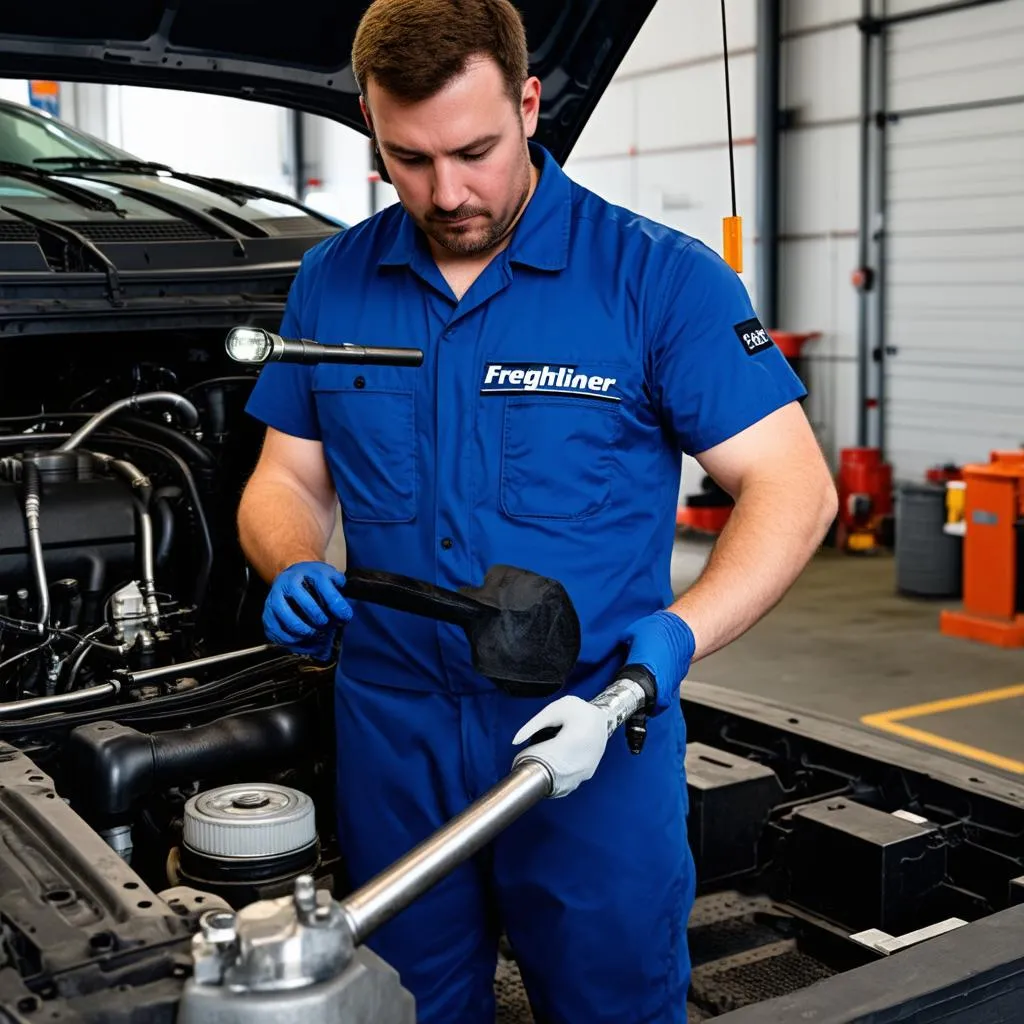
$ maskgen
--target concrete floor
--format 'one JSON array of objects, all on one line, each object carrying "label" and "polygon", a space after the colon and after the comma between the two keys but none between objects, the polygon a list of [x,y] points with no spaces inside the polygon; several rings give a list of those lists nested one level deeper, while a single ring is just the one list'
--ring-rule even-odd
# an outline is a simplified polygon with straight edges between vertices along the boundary
[{"label": "concrete floor", "polygon": [[[691,679],[763,695],[773,700],[855,722],[864,716],[1024,684],[1024,650],[1003,650],[939,634],[939,611],[956,603],[908,598],[895,593],[895,560],[888,554],[870,557],[849,556],[828,548],[815,557],[784,600],[746,635],[693,667]],[[950,709],[928,709],[900,721],[935,738],[914,740],[983,762],[991,769],[1024,774],[1024,688],[1017,693],[989,695]],[[694,536],[677,541],[673,564],[673,583],[677,594],[696,578],[705,562],[711,542]]]}]

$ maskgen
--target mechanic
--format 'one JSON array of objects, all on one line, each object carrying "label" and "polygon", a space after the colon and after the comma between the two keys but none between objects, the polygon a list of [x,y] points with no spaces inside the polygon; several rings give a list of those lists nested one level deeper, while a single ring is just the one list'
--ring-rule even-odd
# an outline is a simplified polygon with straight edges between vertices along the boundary
[{"label": "mechanic", "polygon": [[[270,364],[262,371],[247,410],[267,426],[263,449],[238,509],[240,537],[247,557],[271,587],[263,619],[269,639],[297,652],[328,660],[344,626],[336,680],[338,828],[353,886],[362,883],[439,828],[508,773],[519,745],[543,723],[562,723],[566,738],[589,734],[575,727],[626,661],[646,665],[659,686],[643,751],[632,755],[620,731],[605,743],[545,741],[560,760],[560,799],[546,800],[371,937],[370,945],[394,966],[416,998],[420,1023],[493,1021],[493,983],[499,935],[509,936],[538,1022],[684,1022],[689,966],[685,928],[694,897],[694,870],[686,838],[685,731],[678,693],[691,665],[739,636],[777,603],[818,547],[836,510],[830,474],[801,407],[802,385],[759,322],[739,277],[703,243],[604,201],[572,181],[533,137],[541,100],[539,79],[528,75],[524,24],[509,0],[373,0],[353,43],[353,66],[380,168],[401,201],[309,251],[289,295],[281,333],[325,342],[420,346],[426,355],[421,368]],[[488,566],[508,563],[557,579],[566,587],[582,622],[582,650],[564,696],[551,703],[509,696],[473,671],[466,635],[457,627],[344,599],[344,574],[323,561],[340,498],[348,564],[408,574],[452,589],[481,582]],[[670,568],[683,451],[735,498],[735,508],[698,581],[673,603]]]}]

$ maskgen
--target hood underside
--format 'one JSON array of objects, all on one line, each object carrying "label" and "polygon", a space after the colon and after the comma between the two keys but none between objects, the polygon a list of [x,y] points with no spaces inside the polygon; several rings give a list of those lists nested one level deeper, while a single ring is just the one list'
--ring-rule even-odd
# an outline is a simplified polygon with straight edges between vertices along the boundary
[{"label": "hood underside", "polygon": [[[136,0],[130,3],[107,3],[94,0],[52,0],[47,4],[0,4],[0,65],[5,76],[140,85],[237,96],[325,116],[365,133],[350,58],[351,44],[366,2],[293,0],[285,6],[270,0]],[[531,72],[542,81],[542,110],[536,138],[561,163],[565,160],[622,59],[654,5],[655,0],[520,0],[530,48]]]}]

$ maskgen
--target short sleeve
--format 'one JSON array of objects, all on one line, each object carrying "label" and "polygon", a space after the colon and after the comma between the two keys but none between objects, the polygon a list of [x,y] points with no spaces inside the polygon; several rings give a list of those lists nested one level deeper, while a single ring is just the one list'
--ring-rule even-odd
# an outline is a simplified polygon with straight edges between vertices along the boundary
[{"label": "short sleeve", "polygon": [[648,375],[652,396],[666,426],[673,432],[681,450],[694,456],[732,437],[779,408],[805,396],[806,389],[757,318],[741,278],[715,253],[700,241],[691,241],[680,253],[673,266],[656,285],[660,294],[655,307],[659,312],[652,331],[648,355]]},{"label": "short sleeve", "polygon": [[[263,367],[246,405],[246,412],[267,425],[287,434],[311,440],[320,440],[320,432],[311,385],[313,368],[307,365],[286,363],[269,363]],[[288,338],[310,337],[312,325],[307,312],[311,296],[311,253],[306,253],[290,288],[280,328],[281,336]]]}]

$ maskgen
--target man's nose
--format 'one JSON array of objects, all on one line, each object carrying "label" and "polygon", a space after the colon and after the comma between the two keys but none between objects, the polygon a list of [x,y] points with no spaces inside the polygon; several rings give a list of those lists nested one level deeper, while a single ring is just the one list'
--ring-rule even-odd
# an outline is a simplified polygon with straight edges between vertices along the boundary
[{"label": "man's nose", "polygon": [[460,170],[454,161],[445,160],[436,162],[434,169],[433,203],[439,210],[453,211],[464,205],[468,201],[469,193],[462,179]]}]

